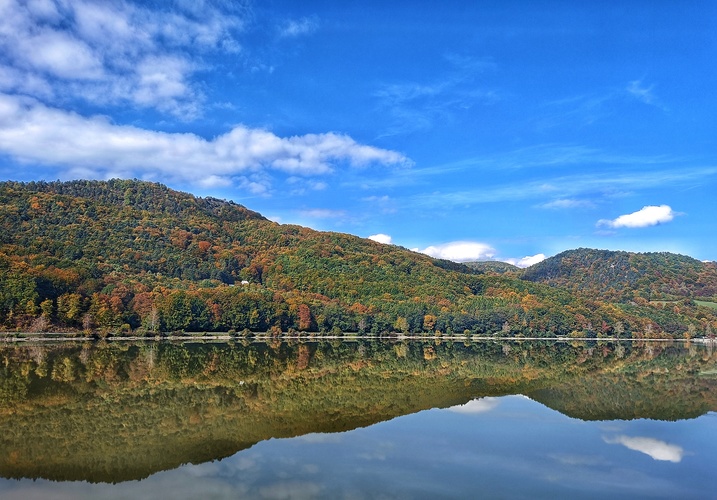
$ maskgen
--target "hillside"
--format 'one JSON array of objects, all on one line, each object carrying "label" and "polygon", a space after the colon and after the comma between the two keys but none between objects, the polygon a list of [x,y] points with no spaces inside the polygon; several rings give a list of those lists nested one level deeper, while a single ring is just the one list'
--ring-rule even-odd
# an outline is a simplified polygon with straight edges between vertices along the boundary
[{"label": "hillside", "polygon": [[524,271],[523,278],[530,281],[544,283],[596,298],[622,301],[641,297],[647,300],[675,300],[687,298],[708,298],[717,296],[717,264],[713,262],[705,263],[689,257],[665,252],[655,253],[633,253],[629,252],[586,249],[577,249],[564,252],[534,265]]},{"label": "hillside", "polygon": [[275,223],[236,203],[177,192],[161,185],[137,180],[60,182],[0,182],[0,326],[6,330],[64,330],[96,335],[177,331],[273,331],[386,333],[455,332],[506,336],[601,335],[663,335],[702,334],[717,325],[715,311],[686,305],[678,311],[632,303],[612,304],[610,295],[577,297],[569,278],[560,283],[540,278],[538,264],[520,280],[516,272],[499,275],[353,236]]},{"label": "hillside", "polygon": [[491,272],[501,274],[508,272],[521,272],[520,268],[509,263],[498,261],[476,261],[472,262],[466,262],[465,265],[473,270],[481,272]]}]

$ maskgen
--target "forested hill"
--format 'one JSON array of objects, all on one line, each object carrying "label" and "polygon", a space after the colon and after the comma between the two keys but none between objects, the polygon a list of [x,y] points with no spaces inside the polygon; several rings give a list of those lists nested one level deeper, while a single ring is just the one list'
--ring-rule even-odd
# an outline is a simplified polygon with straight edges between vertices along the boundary
[{"label": "forested hill", "polygon": [[646,300],[672,300],[688,298],[694,299],[717,296],[717,265],[713,262],[702,262],[686,256],[663,252],[657,253],[640,253],[587,249],[583,248],[564,252],[532,266],[524,271],[523,278],[530,281],[544,283],[578,292],[594,298],[623,301],[642,297]]},{"label": "forested hill", "polygon": [[99,204],[120,207],[127,207],[156,214],[170,214],[181,219],[195,215],[216,216],[224,220],[237,221],[248,219],[256,219],[267,220],[259,214],[233,202],[211,198],[197,198],[190,194],[172,190],[162,184],[132,180],[113,179],[105,182],[81,180],[68,182],[31,182],[27,184],[7,182],[3,183],[3,190],[17,190],[21,192],[54,195],[69,198],[83,198]]},{"label": "forested hill", "polygon": [[466,262],[465,265],[474,270],[480,272],[492,272],[500,274],[508,272],[513,272],[517,273],[521,271],[519,267],[505,262],[497,261],[476,261],[472,262]]},{"label": "forested hill", "polygon": [[500,275],[345,234],[315,231],[304,227],[277,224],[240,205],[211,198],[199,198],[153,183],[126,180],[0,183],[0,328],[6,330],[65,330],[97,335],[178,331],[263,331],[338,332],[471,333],[507,336],[606,335],[616,330],[622,335],[682,335],[686,330],[700,335],[717,326],[714,311],[687,304],[678,311],[659,309],[645,304],[612,304],[602,299],[575,297],[569,290],[519,278],[517,271]]}]

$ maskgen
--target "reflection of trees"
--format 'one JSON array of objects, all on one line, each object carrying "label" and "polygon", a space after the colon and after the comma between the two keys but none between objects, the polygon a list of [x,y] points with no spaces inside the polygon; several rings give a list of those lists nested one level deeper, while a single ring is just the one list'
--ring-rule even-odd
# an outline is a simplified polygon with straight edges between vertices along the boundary
[{"label": "reflection of trees", "polygon": [[599,341],[564,344],[545,342],[515,343],[391,342],[333,342],[316,343],[220,344],[183,345],[167,343],[95,344],[40,346],[7,345],[0,348],[0,446],[7,452],[0,456],[0,472],[9,478],[22,476],[113,481],[137,478],[190,461],[199,462],[227,456],[258,441],[274,437],[346,430],[428,408],[457,405],[478,397],[523,393],[569,415],[587,419],[648,418],[676,419],[692,417],[717,408],[713,371],[717,360],[711,351],[694,345],[639,343],[612,344]]}]

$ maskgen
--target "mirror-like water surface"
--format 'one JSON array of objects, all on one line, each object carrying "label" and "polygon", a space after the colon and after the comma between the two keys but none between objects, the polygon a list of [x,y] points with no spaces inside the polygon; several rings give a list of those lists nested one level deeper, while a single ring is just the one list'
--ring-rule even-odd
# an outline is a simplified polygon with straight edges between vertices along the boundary
[{"label": "mirror-like water surface", "polygon": [[717,460],[717,362],[717,356],[708,346],[677,344],[523,343],[333,342],[318,343],[230,344],[69,344],[44,346],[2,345],[0,430],[2,434],[0,497],[5,498],[211,498],[462,498],[479,496],[512,498],[561,497],[584,498],[705,498],[712,495],[716,484],[711,471]]}]

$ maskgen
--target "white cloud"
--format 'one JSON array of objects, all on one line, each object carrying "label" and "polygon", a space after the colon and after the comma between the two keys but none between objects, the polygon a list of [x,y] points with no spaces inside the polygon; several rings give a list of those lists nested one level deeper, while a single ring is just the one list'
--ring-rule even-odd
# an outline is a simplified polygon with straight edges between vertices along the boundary
[{"label": "white cloud", "polygon": [[449,411],[457,413],[468,414],[473,414],[484,413],[492,410],[498,406],[499,402],[499,398],[493,397],[485,397],[470,401],[462,405],[459,405],[448,408]]},{"label": "white cloud", "polygon": [[[240,175],[247,176],[243,181],[253,193],[268,189],[269,181],[267,176],[256,175],[271,170],[296,175],[313,175],[329,173],[338,165],[346,163],[353,166],[405,164],[409,161],[399,153],[357,143],[348,136],[333,133],[313,134],[283,138],[265,130],[237,126],[223,135],[207,140],[196,135],[159,132],[128,126],[115,125],[103,117],[84,117],[74,113],[48,107],[32,99],[0,94],[0,152],[26,162],[35,162],[63,168],[61,177],[108,178],[114,176],[170,180],[208,186],[227,185]],[[322,184],[315,184],[314,189],[321,189]]]},{"label": "white cloud", "polygon": [[392,238],[390,235],[379,233],[380,234],[376,234],[369,236],[368,235],[368,239],[384,244],[392,244]]},{"label": "white cloud", "polygon": [[465,262],[489,259],[495,255],[495,250],[487,244],[477,242],[463,241],[457,241],[440,245],[430,246],[422,250],[414,249],[414,250],[428,255],[432,257],[449,260],[457,262]]},{"label": "white cloud", "polygon": [[259,492],[260,498],[276,500],[293,500],[310,499],[319,497],[323,487],[317,483],[305,481],[285,481],[268,484],[259,488]]},{"label": "white cloud", "polygon": [[634,80],[629,83],[626,89],[628,93],[643,103],[650,105],[657,105],[658,101],[653,91],[655,85],[645,86],[641,80]]},{"label": "white cloud", "polygon": [[0,64],[13,72],[14,78],[0,78],[0,92],[16,92],[44,99],[48,102],[76,99],[102,105],[132,105],[144,108],[155,108],[183,119],[191,119],[199,115],[204,97],[201,87],[190,80],[201,65],[202,57],[209,52],[236,53],[240,48],[236,38],[244,26],[240,4],[201,2],[200,11],[195,13],[191,2],[173,4],[173,12],[165,11],[161,3],[155,8],[123,1],[111,2],[92,0],[22,2],[18,0],[0,1]]},{"label": "white cloud", "polygon": [[217,187],[227,187],[231,185],[231,181],[229,179],[215,175],[210,175],[200,180],[199,183],[202,187],[210,188]]},{"label": "white cloud", "polygon": [[59,13],[55,4],[52,0],[28,0],[26,3],[27,10],[29,11],[39,19],[48,20],[57,20],[59,17]]},{"label": "white cloud", "polygon": [[340,443],[342,440],[342,434],[338,433],[311,433],[293,438],[297,441],[301,441],[309,443],[319,444],[334,443]]},{"label": "white cloud", "polygon": [[619,228],[623,227],[630,228],[635,228],[653,226],[658,224],[672,221],[676,214],[669,205],[661,205],[659,206],[646,206],[636,212],[628,214],[622,215],[613,220],[602,219],[597,223],[598,227],[603,226],[614,228]]},{"label": "white cloud", "polygon": [[595,208],[595,203],[589,200],[585,200],[568,198],[561,198],[563,199],[558,199],[539,205],[541,208],[561,210],[562,209],[589,208]]},{"label": "white cloud", "polygon": [[[136,64],[136,79],[134,83],[131,96],[133,101],[141,106],[152,107],[172,113],[186,112],[191,109],[192,103],[177,104],[186,96],[190,96],[193,92],[185,77],[193,71],[194,66],[184,58],[171,56],[150,56]],[[193,113],[199,113],[196,109]]]},{"label": "white cloud", "polygon": [[5,89],[11,91],[22,89],[26,94],[47,98],[51,97],[54,93],[52,86],[43,78],[37,76],[0,63],[0,89]]},{"label": "white cloud", "polygon": [[526,256],[522,258],[518,259],[514,258],[498,259],[498,260],[514,265],[518,267],[525,268],[540,262],[546,259],[545,255],[541,253],[531,256]]},{"label": "white cloud", "polygon": [[685,453],[683,448],[679,446],[670,444],[654,438],[644,437],[632,437],[623,435],[619,435],[614,437],[603,437],[604,441],[609,444],[620,444],[632,450],[641,452],[648,455],[655,460],[664,461],[669,461],[675,463],[679,463],[682,459]]},{"label": "white cloud", "polygon": [[45,71],[57,77],[70,80],[97,80],[103,78],[104,74],[101,60],[86,43],[62,32],[49,31],[30,37],[19,39],[16,50],[25,55],[25,62],[33,69],[39,71]]},{"label": "white cloud", "polygon": [[291,38],[312,34],[318,29],[318,21],[313,18],[304,18],[297,20],[290,20],[284,23],[280,29],[280,37]]},{"label": "white cloud", "polygon": [[390,201],[390,197],[387,195],[383,195],[385,196],[371,196],[363,198],[362,197],[362,201],[364,201],[374,203],[384,203]]},{"label": "white cloud", "polygon": [[286,183],[294,187],[290,190],[290,194],[297,196],[305,195],[309,191],[321,191],[327,189],[328,185],[326,182],[295,176],[291,176],[286,179]]}]

